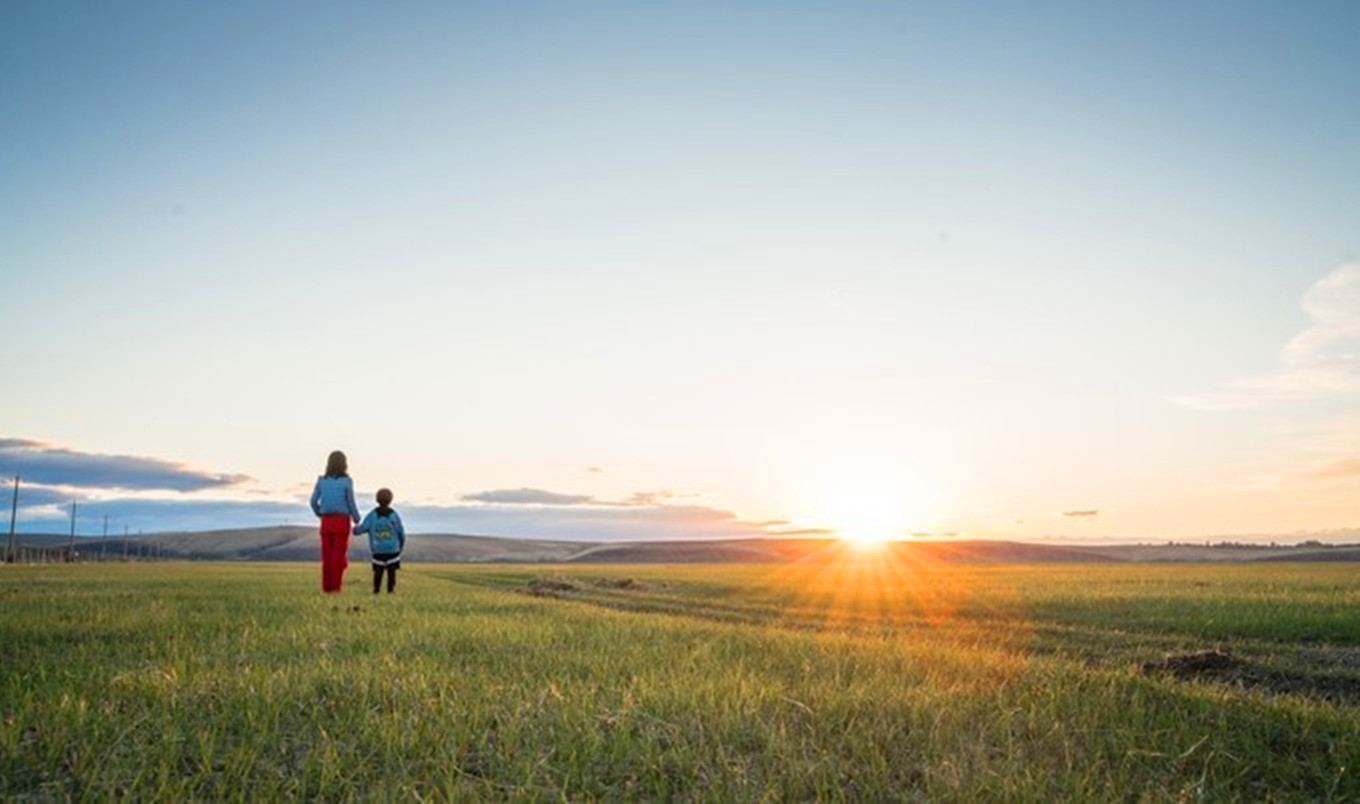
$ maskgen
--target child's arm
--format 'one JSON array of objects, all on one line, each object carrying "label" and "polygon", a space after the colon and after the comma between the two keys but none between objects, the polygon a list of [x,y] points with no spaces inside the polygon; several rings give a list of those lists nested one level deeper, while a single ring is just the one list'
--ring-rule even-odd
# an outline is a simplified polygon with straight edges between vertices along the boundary
[{"label": "child's arm", "polygon": [[352,521],[357,524],[360,522],[360,516],[358,512],[357,505],[355,501],[352,482],[346,484],[345,491],[346,501]]},{"label": "child's arm", "polygon": [[321,517],[320,506],[321,484],[321,480],[319,477],[315,484],[310,500],[310,506],[316,516]]},{"label": "child's arm", "polygon": [[399,541],[399,550],[404,549],[406,537],[404,526],[399,516],[395,511],[392,515],[395,522],[395,528]]},{"label": "child's arm", "polygon": [[363,519],[361,524],[356,525],[353,529],[353,534],[363,534],[369,532],[373,523],[374,513],[370,511]]}]

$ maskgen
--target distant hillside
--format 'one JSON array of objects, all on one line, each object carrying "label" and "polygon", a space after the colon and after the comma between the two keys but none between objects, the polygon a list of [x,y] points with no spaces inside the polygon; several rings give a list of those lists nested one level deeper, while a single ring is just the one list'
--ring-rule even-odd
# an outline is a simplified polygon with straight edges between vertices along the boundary
[{"label": "distant hillside", "polygon": [[278,526],[273,527],[195,532],[160,533],[144,538],[166,547],[173,553],[203,560],[231,560],[264,559],[269,551],[283,548],[310,539],[314,554],[319,548],[315,528],[296,526]]},{"label": "distant hillside", "polygon": [[[75,560],[97,560],[102,556],[109,560],[121,559],[125,555],[130,558],[139,558],[153,554],[155,545],[151,542],[128,538],[126,545],[122,537],[103,539],[77,536],[74,542]],[[34,562],[41,563],[67,560],[71,546],[71,538],[69,534],[42,533],[38,534],[16,534],[15,547],[19,562]],[[4,556],[8,546],[7,535],[0,538],[0,556]]]},{"label": "distant hillside", "polygon": [[[455,534],[411,534],[404,556],[415,563],[503,562],[549,562],[615,564],[638,563],[782,563],[826,560],[855,549],[835,539],[757,538],[702,541],[647,541],[616,543],[569,542]],[[1194,545],[1188,544],[1075,546],[993,540],[915,540],[890,543],[883,549],[903,562],[980,563],[1360,561],[1360,545],[1277,547],[1254,545]],[[155,555],[168,558],[223,561],[317,561],[320,544],[315,529],[304,525],[211,531],[161,533],[128,539],[126,549],[129,556]],[[110,538],[102,548],[100,538],[76,537],[76,551],[81,558],[95,558],[102,552],[109,558],[121,558],[125,549],[123,538]],[[70,540],[69,534],[20,534],[18,544],[38,552],[56,551],[63,555]],[[356,563],[367,559],[366,538],[354,538],[349,558]]]},{"label": "distant hillside", "polygon": [[[174,552],[202,560],[317,561],[319,555],[319,540],[315,528],[293,526],[238,530],[161,534],[149,538],[166,545]],[[429,563],[502,561],[509,562],[563,561],[594,545],[586,543],[476,536],[456,534],[410,534],[403,554],[409,561]],[[350,558],[352,562],[365,560],[368,554],[366,537],[358,536],[351,540]]]},{"label": "distant hillside", "polygon": [[779,563],[804,559],[826,550],[836,542],[824,539],[742,539],[740,540],[640,542],[601,544],[581,551],[568,560],[574,563],[622,564],[627,563]]},{"label": "distant hillside", "polygon": [[893,544],[893,550],[905,559],[912,560],[961,563],[1067,563],[1123,561],[1129,559],[1103,553],[1097,549],[994,540],[961,540],[957,541],[934,541],[898,542]]},{"label": "distant hillside", "polygon": [[1153,545],[1137,545],[1096,546],[1081,548],[1122,560],[1141,562],[1288,562],[1353,561],[1360,560],[1360,545],[1319,546],[1315,545],[1287,546],[1217,544],[1213,545],[1173,544]]},{"label": "distant hillside", "polygon": [[1275,558],[1258,556],[1247,559],[1253,561],[1276,561],[1285,560],[1295,562],[1353,562],[1360,561],[1360,546],[1350,545],[1342,545],[1329,548],[1301,548],[1291,549],[1287,558]]},{"label": "distant hillside", "polygon": [[[569,560],[581,563],[778,563],[829,559],[857,549],[838,540],[787,538],[676,542],[642,542],[600,545],[582,552]],[[1084,549],[1002,541],[969,540],[965,541],[923,541],[891,543],[884,548],[899,560],[906,562],[954,563],[1003,563],[1106,562],[1124,560]]]},{"label": "distant hillside", "polygon": [[[127,539],[128,555],[156,554],[179,559],[223,561],[314,561],[319,559],[319,540],[315,528],[300,525],[211,531],[158,533]],[[405,556],[412,561],[428,563],[565,561],[595,545],[587,542],[563,542],[449,534],[412,534],[408,538]],[[124,554],[124,539],[110,537],[102,548],[101,539],[77,536],[75,546],[78,556],[91,559],[103,552],[107,557],[118,558]],[[65,551],[70,541],[69,534],[20,534],[16,542],[20,548]],[[368,555],[366,537],[352,538],[350,556],[352,562],[365,561]]]}]

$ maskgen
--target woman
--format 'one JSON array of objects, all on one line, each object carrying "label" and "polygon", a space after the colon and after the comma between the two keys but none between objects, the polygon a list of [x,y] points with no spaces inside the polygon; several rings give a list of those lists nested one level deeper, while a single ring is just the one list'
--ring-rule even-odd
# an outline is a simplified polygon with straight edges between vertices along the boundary
[{"label": "woman", "polygon": [[348,565],[347,557],[352,524],[358,524],[360,518],[355,500],[352,481],[347,472],[347,460],[344,453],[337,450],[329,454],[325,474],[317,479],[311,498],[311,509],[320,519],[322,574],[322,588],[324,593],[337,594],[341,591],[344,572]]}]

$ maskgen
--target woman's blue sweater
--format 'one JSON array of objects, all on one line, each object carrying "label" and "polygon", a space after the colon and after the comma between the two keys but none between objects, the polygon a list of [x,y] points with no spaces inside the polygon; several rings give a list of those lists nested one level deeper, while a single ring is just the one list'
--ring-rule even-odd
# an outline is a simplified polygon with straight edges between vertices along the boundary
[{"label": "woman's blue sweater", "polygon": [[318,517],[326,515],[348,515],[354,523],[359,523],[360,517],[354,495],[352,480],[348,476],[332,477],[322,475],[318,477],[310,502],[312,510]]}]

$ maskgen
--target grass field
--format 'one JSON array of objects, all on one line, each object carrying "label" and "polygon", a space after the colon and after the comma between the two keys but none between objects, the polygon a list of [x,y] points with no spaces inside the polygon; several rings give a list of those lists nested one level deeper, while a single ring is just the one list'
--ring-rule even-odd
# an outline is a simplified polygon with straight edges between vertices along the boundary
[{"label": "grass field", "polygon": [[[602,799],[1293,800],[1360,800],[1360,568],[1355,565],[1157,566],[909,566],[850,551],[818,565],[589,567],[411,565],[393,597],[368,595],[366,567],[356,566],[340,599],[321,596],[315,566],[294,564],[0,566],[0,796],[247,799],[256,797]],[[1144,672],[1143,663],[1209,647],[1231,654],[1230,666],[1184,672]]]}]

